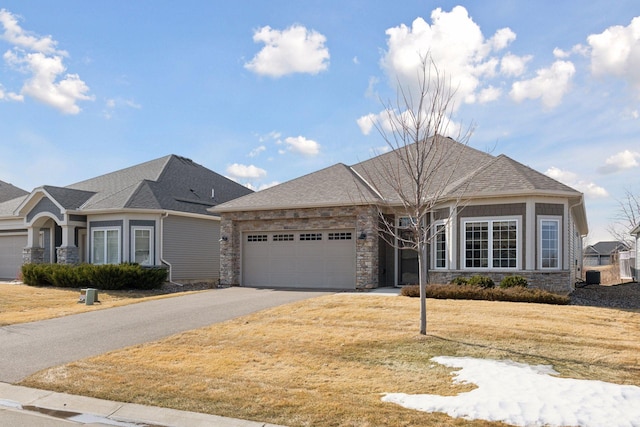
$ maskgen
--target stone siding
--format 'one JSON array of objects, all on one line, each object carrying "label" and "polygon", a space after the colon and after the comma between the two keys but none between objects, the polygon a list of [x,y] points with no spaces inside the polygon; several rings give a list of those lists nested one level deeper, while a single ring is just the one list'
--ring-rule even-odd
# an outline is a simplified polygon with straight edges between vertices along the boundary
[{"label": "stone siding", "polygon": [[[343,206],[337,207],[239,212],[225,213],[221,214],[220,269],[220,280],[222,285],[239,285],[241,281],[241,263],[242,233],[253,231],[306,230],[355,229],[356,237],[356,282],[353,288],[365,288],[378,287],[378,253],[377,212],[374,207]],[[365,239],[357,238],[364,232]]]},{"label": "stone siding", "polygon": [[32,263],[37,264],[41,264],[45,262],[45,252],[44,248],[38,247],[28,247],[23,249],[23,263],[25,264]]},{"label": "stone siding", "polygon": [[78,247],[74,246],[67,247],[59,247],[56,249],[57,257],[57,264],[67,264],[74,265],[80,263],[79,251]]}]

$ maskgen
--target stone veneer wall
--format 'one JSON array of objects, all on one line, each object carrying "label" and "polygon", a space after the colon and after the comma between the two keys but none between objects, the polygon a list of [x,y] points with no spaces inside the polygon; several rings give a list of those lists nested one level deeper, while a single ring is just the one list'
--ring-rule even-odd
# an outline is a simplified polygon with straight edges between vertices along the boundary
[{"label": "stone veneer wall", "polygon": [[[224,285],[239,285],[241,273],[241,258],[242,233],[248,231],[311,230],[321,230],[347,228],[356,230],[356,279],[355,288],[370,288],[378,286],[378,243],[377,223],[378,219],[376,207],[367,206],[343,206],[337,207],[256,211],[223,213],[221,217],[220,268],[220,282]],[[359,239],[360,233],[365,233],[366,239]]]},{"label": "stone veneer wall", "polygon": [[469,277],[476,275],[488,276],[498,285],[501,280],[506,276],[515,275],[521,276],[527,279],[530,288],[541,289],[560,294],[567,294],[573,291],[574,287],[571,281],[571,271],[548,272],[530,271],[519,271],[511,273],[507,272],[471,271],[467,270],[449,271],[432,271],[429,272],[430,283],[435,284],[446,284],[451,282],[456,277]]}]

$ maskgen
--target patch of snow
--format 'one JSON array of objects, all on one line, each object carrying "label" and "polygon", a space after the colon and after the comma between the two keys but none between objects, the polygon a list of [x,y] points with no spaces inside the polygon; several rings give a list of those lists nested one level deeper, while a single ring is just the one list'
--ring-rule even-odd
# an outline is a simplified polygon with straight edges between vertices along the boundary
[{"label": "patch of snow", "polygon": [[558,374],[550,365],[533,366],[517,362],[467,358],[448,357],[442,356],[431,360],[446,366],[461,369],[452,373],[455,382],[476,384],[479,388],[454,396],[445,396],[426,394],[411,395],[402,393],[388,393],[381,399],[385,402],[395,403],[407,408],[427,412],[443,412],[454,418],[477,419],[502,422],[518,426],[574,426],[589,427],[594,426],[627,427],[640,426],[640,386],[621,385],[599,381],[571,379],[554,377]]},{"label": "patch of snow", "polygon": [[22,409],[22,405],[18,402],[10,400],[2,399],[0,399],[0,406],[15,409]]}]

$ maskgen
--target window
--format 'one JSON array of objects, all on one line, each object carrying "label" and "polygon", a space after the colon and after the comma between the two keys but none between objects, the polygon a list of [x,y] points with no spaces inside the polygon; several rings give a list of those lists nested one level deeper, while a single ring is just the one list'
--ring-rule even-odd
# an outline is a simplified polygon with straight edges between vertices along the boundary
[{"label": "window", "polygon": [[300,236],[299,240],[302,241],[311,241],[322,240],[322,233],[302,233],[304,234],[300,234]]},{"label": "window", "polygon": [[120,228],[94,228],[92,231],[92,262],[95,264],[116,264],[120,263]]},{"label": "window", "polygon": [[464,226],[465,233],[463,245],[465,249],[465,257],[464,268],[485,268],[514,269],[518,267],[518,221],[514,219],[507,220],[473,221],[465,221]]},{"label": "window", "polygon": [[328,240],[352,240],[352,233],[350,232],[332,232],[328,233]]},{"label": "window", "polygon": [[153,249],[154,245],[153,232],[153,227],[136,227],[132,229],[132,238],[133,242],[132,247],[131,261],[132,261],[141,265],[154,265],[155,262]]},{"label": "window", "polygon": [[294,239],[294,235],[292,234],[276,234],[275,236],[274,234],[272,240],[275,241],[293,241]]},{"label": "window", "polygon": [[247,241],[250,242],[266,242],[268,241],[267,236],[268,235],[247,235]]},{"label": "window", "polygon": [[436,224],[434,232],[435,232],[434,244],[435,258],[435,268],[446,268],[447,264],[446,234],[446,228],[445,224]]},{"label": "window", "polygon": [[556,269],[560,267],[560,221],[557,219],[541,219],[540,222],[540,267],[543,269]]}]

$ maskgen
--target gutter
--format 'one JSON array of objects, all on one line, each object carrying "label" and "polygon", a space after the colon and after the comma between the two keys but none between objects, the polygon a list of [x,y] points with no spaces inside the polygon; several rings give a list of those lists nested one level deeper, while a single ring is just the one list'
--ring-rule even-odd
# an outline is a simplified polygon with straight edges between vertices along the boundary
[{"label": "gutter", "polygon": [[172,281],[172,265],[168,261],[164,259],[163,254],[164,256],[164,243],[163,245],[164,237],[164,219],[169,216],[169,212],[165,211],[160,218],[160,261],[165,264],[169,267],[169,271],[168,280],[171,284],[179,286],[183,286],[183,284],[177,283]]}]

